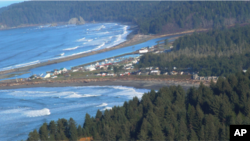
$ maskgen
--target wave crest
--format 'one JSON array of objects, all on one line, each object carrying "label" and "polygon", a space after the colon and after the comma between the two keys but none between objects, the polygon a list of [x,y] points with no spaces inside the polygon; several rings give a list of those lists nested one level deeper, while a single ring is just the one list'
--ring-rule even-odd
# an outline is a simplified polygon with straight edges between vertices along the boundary
[{"label": "wave crest", "polygon": [[100,107],[107,106],[109,104],[105,103],[103,103],[100,105],[95,107]]},{"label": "wave crest", "polygon": [[50,115],[51,114],[49,109],[47,108],[43,108],[45,109],[38,110],[34,110],[28,111],[24,113],[27,117],[36,117]]},{"label": "wave crest", "polygon": [[74,50],[78,48],[80,46],[75,46],[77,47],[63,49],[64,50]]}]

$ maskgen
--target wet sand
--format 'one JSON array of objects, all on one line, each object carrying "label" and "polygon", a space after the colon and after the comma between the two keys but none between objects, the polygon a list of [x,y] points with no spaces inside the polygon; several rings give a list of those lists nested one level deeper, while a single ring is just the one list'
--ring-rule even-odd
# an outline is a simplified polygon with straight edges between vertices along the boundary
[{"label": "wet sand", "polygon": [[167,86],[171,86],[175,85],[176,86],[180,85],[181,86],[186,90],[191,87],[198,87],[200,83],[199,81],[189,81],[169,80],[161,80],[157,79],[153,80],[142,79],[138,80],[122,80],[117,79],[115,80],[109,79],[101,80],[101,81],[96,79],[96,80],[79,79],[78,80],[74,80],[54,81],[48,81],[34,82],[14,83],[10,83],[6,85],[2,85],[1,84],[0,89],[15,89],[24,88],[43,87],[58,87],[77,86],[124,86],[137,88],[158,90],[162,87]]}]

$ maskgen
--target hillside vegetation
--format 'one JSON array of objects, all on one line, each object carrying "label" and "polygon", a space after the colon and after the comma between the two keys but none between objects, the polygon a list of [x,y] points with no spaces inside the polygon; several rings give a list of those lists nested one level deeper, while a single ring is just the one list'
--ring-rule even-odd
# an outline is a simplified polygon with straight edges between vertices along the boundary
[{"label": "hillside vegetation", "polygon": [[[36,131],[30,132],[28,140],[67,140],[65,139],[75,140],[81,137],[88,137],[92,136],[95,140],[175,140],[229,140],[229,125],[234,124],[250,124],[250,69],[245,73],[238,73],[225,78],[219,78],[216,84],[212,83],[210,87],[204,86],[202,83],[198,88],[192,87],[186,93],[181,86],[162,87],[158,92],[152,91],[144,94],[140,100],[136,97],[129,101],[124,103],[124,105],[120,107],[113,107],[112,110],[106,110],[102,112],[98,110],[95,117],[90,117],[90,115],[86,114],[83,126],[77,126],[72,118],[68,121],[65,119],[60,119],[56,122],[52,121],[49,124],[45,123],[40,127],[39,132]],[[51,139],[47,139],[49,135]]]},{"label": "hillside vegetation", "polygon": [[162,72],[167,71],[172,71],[173,67],[177,67],[179,70],[200,72],[199,73],[200,76],[219,76],[223,75],[225,76],[229,74],[234,73],[241,71],[250,67],[250,26],[246,26],[242,27],[236,27],[228,29],[219,29],[213,30],[206,32],[200,33],[196,33],[189,35],[184,36],[174,41],[173,46],[172,52],[168,53],[158,54],[160,55],[152,54],[147,54],[142,57],[141,58],[137,68],[142,68],[151,66],[160,67]]},{"label": "hillside vegetation", "polygon": [[153,33],[170,32],[170,29],[174,28],[183,29],[189,29],[201,27],[219,27],[225,25],[229,25],[237,23],[244,23],[249,22],[250,16],[250,2],[182,2],[163,1],[149,2],[123,1],[111,2],[71,1],[70,2],[64,1],[61,2],[57,1],[26,1],[19,4],[15,4],[0,10],[0,25],[17,26],[27,24],[43,24],[57,22],[65,22],[74,17],[82,16],[84,20],[91,22],[91,21],[104,22],[131,22],[138,25],[140,33]]}]

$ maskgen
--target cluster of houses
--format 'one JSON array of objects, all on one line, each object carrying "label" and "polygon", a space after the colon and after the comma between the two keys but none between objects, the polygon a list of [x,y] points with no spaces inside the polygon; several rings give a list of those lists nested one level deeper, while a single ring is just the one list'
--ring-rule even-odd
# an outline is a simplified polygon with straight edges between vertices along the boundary
[{"label": "cluster of houses", "polygon": [[188,72],[178,71],[175,70],[178,68],[174,67],[173,66],[173,71],[168,72],[166,71],[161,73],[161,70],[160,72],[159,67],[145,67],[147,68],[142,68],[138,71],[135,73],[133,74],[140,75],[161,75],[159,74],[166,75],[192,75]]},{"label": "cluster of houses", "polygon": [[57,78],[57,76],[63,74],[65,76],[69,75],[68,72],[69,71],[65,68],[60,68],[62,69],[57,70],[59,69],[53,69],[55,70],[46,72],[46,75],[42,78]]},{"label": "cluster of houses", "polygon": [[205,76],[207,77],[203,76],[198,76],[198,74],[193,74],[192,79],[197,80],[213,80],[217,81],[218,79],[218,77],[216,76]]}]

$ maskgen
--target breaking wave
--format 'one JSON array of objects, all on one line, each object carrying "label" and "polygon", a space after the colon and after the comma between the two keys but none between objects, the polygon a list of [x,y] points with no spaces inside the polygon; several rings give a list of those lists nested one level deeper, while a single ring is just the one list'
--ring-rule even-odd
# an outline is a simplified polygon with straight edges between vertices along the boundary
[{"label": "breaking wave", "polygon": [[78,39],[77,42],[80,42],[85,40],[85,36],[84,38]]},{"label": "breaking wave", "polygon": [[70,95],[63,98],[77,98],[90,97],[96,97],[101,95],[93,95],[87,94],[81,95],[74,92],[72,92],[74,93]]},{"label": "breaking wave", "polygon": [[75,46],[77,47],[63,49],[64,50],[74,50],[78,48],[80,46]]},{"label": "breaking wave", "polygon": [[107,106],[109,104],[105,103],[103,103],[100,105],[95,107],[100,107]]},{"label": "breaking wave", "polygon": [[24,113],[27,117],[37,117],[49,115],[51,114],[49,109],[47,108],[43,108],[45,109],[38,110],[34,110],[28,111]]},{"label": "breaking wave", "polygon": [[103,24],[101,27],[97,29],[97,31],[102,30],[100,29],[106,28]]}]

